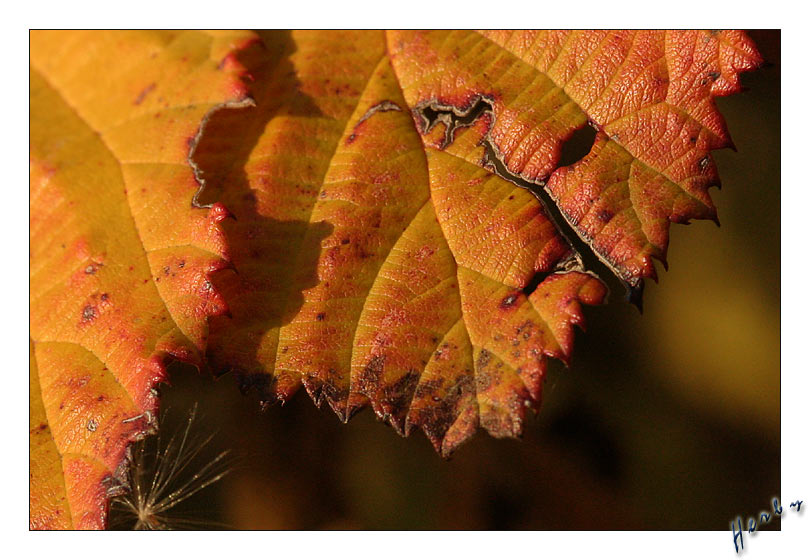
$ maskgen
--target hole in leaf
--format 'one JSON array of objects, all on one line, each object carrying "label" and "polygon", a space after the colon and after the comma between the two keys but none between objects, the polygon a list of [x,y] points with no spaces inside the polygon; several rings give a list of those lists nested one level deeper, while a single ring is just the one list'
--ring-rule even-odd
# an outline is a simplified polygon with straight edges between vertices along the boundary
[{"label": "hole in leaf", "polygon": [[536,290],[540,283],[548,277],[548,272],[544,271],[540,272],[536,272],[526,286],[523,287],[522,292],[528,297]]},{"label": "hole in leaf", "polygon": [[[556,271],[575,268],[596,271],[606,270],[622,284],[626,292],[626,299],[641,311],[644,284],[642,279],[632,283],[626,282],[612,266],[602,260],[587,240],[582,238],[571,223],[544,189],[547,177],[530,181],[510,171],[500,159],[488,137],[483,142],[486,165],[499,176],[532,192],[544,206],[546,214],[560,232],[574,248],[574,252],[568,260],[559,264]],[[439,123],[443,123],[446,127],[445,138],[440,150],[452,143],[455,131],[459,127],[471,126],[483,113],[493,111],[492,100],[488,97],[482,94],[466,109],[462,111],[450,106],[444,106],[435,101],[427,103],[416,109],[417,113],[422,119],[421,127],[424,134]],[[575,130],[568,139],[563,142],[558,167],[571,165],[583,159],[591,150],[595,142],[597,131],[593,125],[587,125]],[[554,271],[543,271],[537,273],[521,291],[529,296],[545,278]]]},{"label": "hole in leaf", "polygon": [[454,134],[457,128],[471,126],[485,111],[492,111],[492,103],[490,99],[484,96],[479,96],[467,109],[460,112],[449,106],[434,105],[436,101],[416,108],[417,113],[423,118],[422,128],[424,133],[429,132],[437,123],[443,123],[446,127],[444,141],[440,149],[442,149],[453,142]]},{"label": "hole in leaf", "polygon": [[560,160],[558,166],[569,166],[581,160],[590,152],[595,141],[597,130],[591,126],[583,126],[575,131],[562,145]]}]

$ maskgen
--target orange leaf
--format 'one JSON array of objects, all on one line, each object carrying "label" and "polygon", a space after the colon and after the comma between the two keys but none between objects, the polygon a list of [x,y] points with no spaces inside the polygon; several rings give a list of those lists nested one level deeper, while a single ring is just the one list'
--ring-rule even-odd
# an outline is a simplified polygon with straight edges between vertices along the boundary
[{"label": "orange leaf", "polygon": [[220,204],[207,209],[192,208],[190,203],[198,185],[188,158],[205,116],[222,106],[243,103],[246,95],[234,54],[254,37],[243,33],[95,32],[31,32],[30,211],[31,385],[30,398],[30,528],[104,528],[108,497],[124,487],[127,446],[155,428],[158,382],[165,380],[165,361],[174,358],[200,365],[207,338],[207,317],[226,312],[225,303],[209,281],[209,275],[228,264],[220,222],[227,215]]},{"label": "orange leaf", "polygon": [[[401,434],[420,426],[442,454],[448,454],[481,424],[495,437],[520,434],[526,408],[539,406],[547,356],[568,360],[573,340],[572,324],[584,324],[579,303],[600,303],[606,288],[583,268],[581,260],[528,187],[545,187],[568,221],[623,281],[639,291],[644,277],[656,277],[651,258],[665,256],[669,222],[716,216],[706,189],[718,181],[709,151],[731,143],[712,99],[739,89],[737,74],[761,62],[750,40],[739,32],[629,32],[315,31],[264,34],[264,46],[246,54],[243,63],[251,70],[256,108],[217,114],[196,154],[208,182],[204,198],[221,201],[239,220],[226,226],[235,269],[215,276],[233,315],[212,319],[209,358],[216,371],[236,370],[244,389],[258,388],[266,398],[286,400],[303,384],[316,403],[327,402],[344,422],[366,402]],[[592,153],[570,167],[557,169],[563,142],[589,122],[599,130]]]},{"label": "orange leaf", "polygon": [[[235,370],[244,389],[258,388],[266,399],[286,400],[303,385],[316,403],[327,402],[343,422],[367,403],[402,435],[420,427],[442,455],[448,455],[480,426],[496,437],[519,435],[527,409],[539,407],[548,357],[569,361],[575,325],[584,326],[581,304],[599,304],[607,288],[587,269],[536,193],[544,188],[574,230],[635,291],[656,274],[652,260],[666,256],[669,223],[716,216],[707,188],[719,182],[710,151],[732,145],[713,98],[739,90],[738,74],[761,63],[746,35],[736,32],[632,32],[313,31],[264,33],[260,42],[248,33],[34,33],[31,42],[31,527],[103,527],[107,496],[120,488],[127,445],[154,428],[155,384],[164,379],[168,356],[199,364],[204,352],[215,372]],[[598,130],[590,154],[570,166],[559,167],[562,144],[589,123]],[[230,211],[238,220],[219,223]]]}]

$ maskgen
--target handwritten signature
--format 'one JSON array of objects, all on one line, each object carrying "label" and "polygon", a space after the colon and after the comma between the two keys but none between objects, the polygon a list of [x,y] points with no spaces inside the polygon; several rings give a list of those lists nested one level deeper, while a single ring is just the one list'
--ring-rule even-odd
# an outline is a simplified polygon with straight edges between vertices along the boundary
[{"label": "handwritten signature", "polygon": [[[783,508],[779,504],[778,498],[772,499],[772,508],[773,514],[766,511],[761,511],[758,517],[749,517],[747,521],[747,532],[750,536],[755,533],[760,526],[767,525],[772,519],[783,516]],[[744,534],[742,522],[742,518],[739,516],[731,522],[731,527],[735,549],[738,554],[744,549]],[[803,500],[797,500],[790,503],[789,508],[795,508],[797,513],[801,511]]]}]

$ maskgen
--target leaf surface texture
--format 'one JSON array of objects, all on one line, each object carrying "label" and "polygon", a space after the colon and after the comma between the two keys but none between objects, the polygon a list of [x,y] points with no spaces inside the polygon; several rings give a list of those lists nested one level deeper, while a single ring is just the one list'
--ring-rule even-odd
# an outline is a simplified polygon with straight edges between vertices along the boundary
[{"label": "leaf surface texture", "polygon": [[[446,457],[480,427],[497,437],[520,435],[527,411],[539,408],[548,359],[570,360],[575,326],[584,326],[583,306],[603,303],[607,291],[563,232],[569,228],[633,291],[655,275],[654,259],[665,261],[670,222],[717,218],[708,188],[720,184],[710,151],[733,145],[713,99],[739,91],[739,74],[762,63],[753,43],[741,32],[666,31],[300,31],[292,32],[36,32],[31,34],[31,528],[104,527],[107,497],[122,488],[127,445],[152,430],[158,403],[154,385],[164,380],[167,358],[208,365],[216,374],[234,370],[243,390],[258,390],[266,400],[287,400],[303,386],[317,404],[327,403],[343,422],[366,405],[403,436],[419,428]],[[561,167],[562,148],[575,132],[590,125],[597,133],[587,156]],[[557,207],[567,226],[556,222],[543,199]]]},{"label": "leaf surface texture", "polygon": [[[669,223],[716,216],[707,189],[718,182],[709,151],[731,144],[712,98],[739,90],[738,73],[761,62],[749,39],[738,32],[380,32],[320,31],[269,34],[245,64],[251,71],[256,109],[218,114],[200,150],[201,167],[209,171],[206,197],[220,201],[239,218],[226,226],[236,269],[216,277],[233,315],[212,319],[209,357],[216,371],[236,371],[245,390],[256,388],[268,399],[288,399],[302,384],[317,403],[326,402],[344,422],[365,403],[403,435],[419,426],[442,454],[448,455],[480,425],[497,437],[520,434],[526,409],[539,406],[547,357],[569,360],[574,325],[583,325],[581,304],[601,303],[606,287],[583,267],[577,253],[527,185],[546,189],[568,222],[620,279],[638,290],[645,277],[656,277],[652,259],[665,257]],[[587,123],[598,129],[596,141],[588,156],[568,167],[558,167],[562,144]]]},{"label": "leaf surface texture", "polygon": [[227,264],[227,250],[219,223],[227,213],[220,204],[207,209],[192,208],[190,202],[198,186],[188,156],[204,117],[217,106],[242,100],[247,95],[233,53],[254,37],[246,33],[156,32],[93,32],[32,32],[30,82],[31,111],[30,176],[30,334],[31,338],[30,443],[30,528],[103,528],[106,523],[107,497],[124,489],[127,445],[154,429],[158,401],[155,386],[166,378],[165,361],[175,358],[201,366],[208,334],[207,317],[228,310],[208,277]]}]

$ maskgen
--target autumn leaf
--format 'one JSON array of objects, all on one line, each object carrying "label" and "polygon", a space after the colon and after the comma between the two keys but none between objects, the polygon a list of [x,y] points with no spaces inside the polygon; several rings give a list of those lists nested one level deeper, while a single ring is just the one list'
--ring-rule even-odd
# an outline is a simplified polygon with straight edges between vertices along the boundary
[{"label": "autumn leaf", "polygon": [[[637,294],[666,254],[669,223],[717,217],[707,189],[719,183],[710,151],[732,145],[713,98],[739,91],[738,74],[761,63],[753,44],[742,32],[654,31],[543,32],[403,31],[309,31],[254,34],[238,32],[40,32],[31,35],[31,496],[31,528],[104,527],[107,497],[122,488],[127,446],[154,428],[158,383],[164,380],[167,358],[236,373],[243,390],[257,389],[265,400],[287,400],[303,385],[318,405],[326,402],[344,422],[366,404],[404,436],[419,427],[446,457],[481,426],[496,437],[520,435],[527,410],[539,408],[548,357],[569,362],[575,325],[584,326],[582,304],[599,304],[607,295],[541,199],[547,195],[576,234]],[[561,149],[574,132],[590,125],[598,130],[589,155],[560,168]]]},{"label": "autumn leaf", "polygon": [[128,445],[154,429],[158,401],[155,386],[166,379],[165,365],[169,358],[201,365],[207,337],[207,317],[227,311],[226,304],[210,283],[209,275],[227,265],[227,251],[219,223],[227,213],[220,204],[207,209],[192,208],[191,201],[199,185],[187,157],[206,116],[216,109],[245,102],[246,94],[235,52],[255,38],[249,33],[151,32],[31,32],[30,63],[30,309],[30,528],[104,528],[108,497],[123,490]]},{"label": "autumn leaf", "polygon": [[[758,52],[742,32],[664,31],[633,31],[583,31],[395,33],[387,39],[405,96],[413,107],[465,113],[479,97],[490,105],[494,120],[485,138],[508,173],[545,188],[575,229],[620,278],[637,288],[644,278],[656,276],[652,258],[665,259],[669,222],[685,223],[692,219],[716,219],[716,212],[707,190],[720,184],[710,150],[732,146],[724,122],[712,98],[739,91],[738,73],[762,63]],[[587,122],[599,130],[593,149],[581,162],[555,171],[563,142]],[[452,81],[440,69],[452,69]]]},{"label": "autumn leaf", "polygon": [[[639,291],[644,278],[655,277],[653,258],[665,259],[669,223],[717,216],[707,190],[719,182],[709,151],[731,144],[713,98],[739,90],[738,73],[761,62],[751,42],[740,32],[626,32],[314,31],[263,34],[264,45],[244,55],[256,108],[217,113],[195,155],[206,182],[203,198],[222,202],[238,219],[225,225],[235,269],[213,277],[231,307],[231,315],[212,318],[208,358],[215,372],[236,371],[244,390],[257,388],[266,399],[288,400],[302,384],[318,405],[326,401],[343,422],[365,404],[403,435],[418,426],[445,456],[481,426],[496,437],[519,435],[527,408],[539,407],[547,356],[568,361],[573,343],[572,325],[584,325],[580,303],[601,303],[606,287],[589,273],[540,200],[525,187],[544,187],[574,229],[626,284]],[[571,166],[558,168],[562,144],[578,129],[590,124],[599,130],[591,153]]]}]

